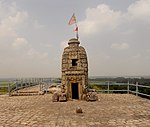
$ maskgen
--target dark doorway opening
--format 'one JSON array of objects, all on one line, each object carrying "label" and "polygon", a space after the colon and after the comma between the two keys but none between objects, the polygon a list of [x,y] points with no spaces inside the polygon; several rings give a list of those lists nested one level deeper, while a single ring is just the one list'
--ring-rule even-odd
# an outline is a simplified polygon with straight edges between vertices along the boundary
[{"label": "dark doorway opening", "polygon": [[72,99],[79,99],[78,84],[79,83],[72,83]]},{"label": "dark doorway opening", "polygon": [[72,66],[77,66],[77,63],[78,59],[72,59]]}]

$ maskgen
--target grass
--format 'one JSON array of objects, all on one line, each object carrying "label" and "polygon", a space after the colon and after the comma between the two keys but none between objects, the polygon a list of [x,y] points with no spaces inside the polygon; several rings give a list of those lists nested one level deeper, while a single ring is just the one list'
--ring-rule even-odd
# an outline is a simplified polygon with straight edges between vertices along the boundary
[{"label": "grass", "polygon": [[[6,82],[0,82],[0,93],[3,93],[8,92],[8,84],[10,83],[10,85],[14,83],[15,82],[9,82],[5,81]],[[11,87],[11,89],[12,89],[12,88]]]},{"label": "grass", "polygon": [[6,86],[4,85],[8,86],[9,83],[12,84],[14,83],[12,82],[8,82],[6,81],[4,82],[0,82],[0,86]]},{"label": "grass", "polygon": [[92,82],[93,81],[89,82],[91,86],[92,85],[102,85],[107,83],[104,81],[100,81],[96,82],[94,81]]}]

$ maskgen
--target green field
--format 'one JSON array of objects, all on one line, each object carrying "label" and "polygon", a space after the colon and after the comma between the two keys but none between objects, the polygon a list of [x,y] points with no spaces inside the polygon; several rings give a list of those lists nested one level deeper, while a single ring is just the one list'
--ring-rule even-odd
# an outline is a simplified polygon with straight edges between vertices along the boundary
[{"label": "green field", "polygon": [[[90,89],[101,90],[107,90],[108,88],[108,81],[90,81],[89,83],[89,87]],[[127,90],[128,89],[127,87],[127,83],[120,85],[114,81],[112,81],[111,83],[110,81],[109,90]],[[148,94],[149,96],[150,92],[150,89],[148,88],[140,87],[139,85],[138,90],[140,93]],[[128,93],[125,91],[112,91],[109,93]],[[129,88],[131,91],[136,91],[136,87],[134,86],[130,86]],[[138,84],[141,85],[146,86],[150,86],[150,84],[149,83],[145,83],[143,84]],[[116,85],[117,84],[119,85]]]},{"label": "green field", "polygon": [[0,82],[0,86],[6,86],[4,85],[8,86],[9,83],[12,84],[14,83],[12,82],[8,82],[6,81],[4,82]]},{"label": "green field", "polygon": [[0,82],[0,94],[3,93],[8,92],[8,84],[10,83],[10,85],[14,83],[12,82],[10,82],[4,81],[6,82]]},{"label": "green field", "polygon": [[88,83],[90,83],[90,85],[99,85],[106,84],[106,82],[104,81],[100,81],[96,82],[92,81]]}]

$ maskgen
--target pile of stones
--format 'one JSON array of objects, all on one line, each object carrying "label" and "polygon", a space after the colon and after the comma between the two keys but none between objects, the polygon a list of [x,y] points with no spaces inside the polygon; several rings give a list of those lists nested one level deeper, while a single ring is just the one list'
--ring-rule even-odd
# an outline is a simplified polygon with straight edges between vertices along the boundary
[{"label": "pile of stones", "polygon": [[98,101],[98,97],[97,93],[95,89],[88,89],[82,96],[82,100],[89,101]]},{"label": "pile of stones", "polygon": [[[57,91],[53,93],[52,100],[54,102],[66,102],[67,100],[67,96],[65,92],[63,91]],[[81,99],[87,101],[98,101],[98,97],[96,91],[92,89],[93,90],[90,90],[84,94],[83,94]]]},{"label": "pile of stones", "polygon": [[88,92],[85,97],[85,100],[88,101],[98,101],[98,97],[96,92]]},{"label": "pile of stones", "polygon": [[52,101],[55,102],[66,102],[67,101],[67,97],[65,93],[61,92],[55,92],[52,97]]}]

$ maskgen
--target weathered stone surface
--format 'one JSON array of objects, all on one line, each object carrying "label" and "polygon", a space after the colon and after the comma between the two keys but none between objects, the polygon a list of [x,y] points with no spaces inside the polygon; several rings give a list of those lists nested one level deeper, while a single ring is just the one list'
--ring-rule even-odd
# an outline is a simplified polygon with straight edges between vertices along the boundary
[{"label": "weathered stone surface", "polygon": [[77,108],[76,106],[76,113],[83,113],[82,109],[80,109],[82,108],[78,106]]},{"label": "weathered stone surface", "polygon": [[86,94],[82,94],[82,95],[81,99],[84,100],[86,100]]},{"label": "weathered stone surface", "polygon": [[58,92],[54,92],[56,93],[53,93],[52,98],[53,103],[54,102],[58,102],[59,100],[59,96]]},{"label": "weathered stone surface", "polygon": [[39,91],[38,94],[40,95],[44,95],[44,91]]},{"label": "weathered stone surface", "polygon": [[98,99],[97,93],[95,92],[88,92],[86,95],[86,101],[97,101]]},{"label": "weathered stone surface", "polygon": [[53,93],[57,92],[61,92],[61,88],[55,87],[51,87],[49,88],[48,88],[47,92],[48,90],[48,92],[53,94]]},{"label": "weathered stone surface", "polygon": [[[42,96],[22,96],[10,97],[7,95],[0,95],[0,127],[150,127],[150,100],[139,97],[129,94],[98,94],[99,100],[93,103],[77,100],[73,101],[53,103],[52,100],[52,94],[45,94]],[[77,106],[81,107],[83,110],[83,114],[76,114],[75,110]]]},{"label": "weathered stone surface", "polygon": [[67,98],[65,93],[60,93],[59,96],[59,100],[60,102],[64,102],[67,101]]},{"label": "weathered stone surface", "polygon": [[[70,99],[80,99],[83,97],[81,97],[84,92],[84,90],[88,84],[88,64],[87,57],[85,49],[81,46],[79,46],[80,42],[79,43],[78,39],[73,38],[69,40],[68,44],[69,46],[65,48],[62,57],[62,88],[65,93],[67,93],[67,98]],[[73,90],[76,89],[78,90]],[[79,95],[74,95],[77,94]]]},{"label": "weathered stone surface", "polygon": [[96,92],[96,90],[94,89],[88,89],[88,92]]},{"label": "weathered stone surface", "polygon": [[12,92],[11,95],[12,96],[31,96],[40,95],[44,95],[44,91],[40,91],[38,87],[36,86],[32,86],[28,87],[21,89],[17,91]]}]

